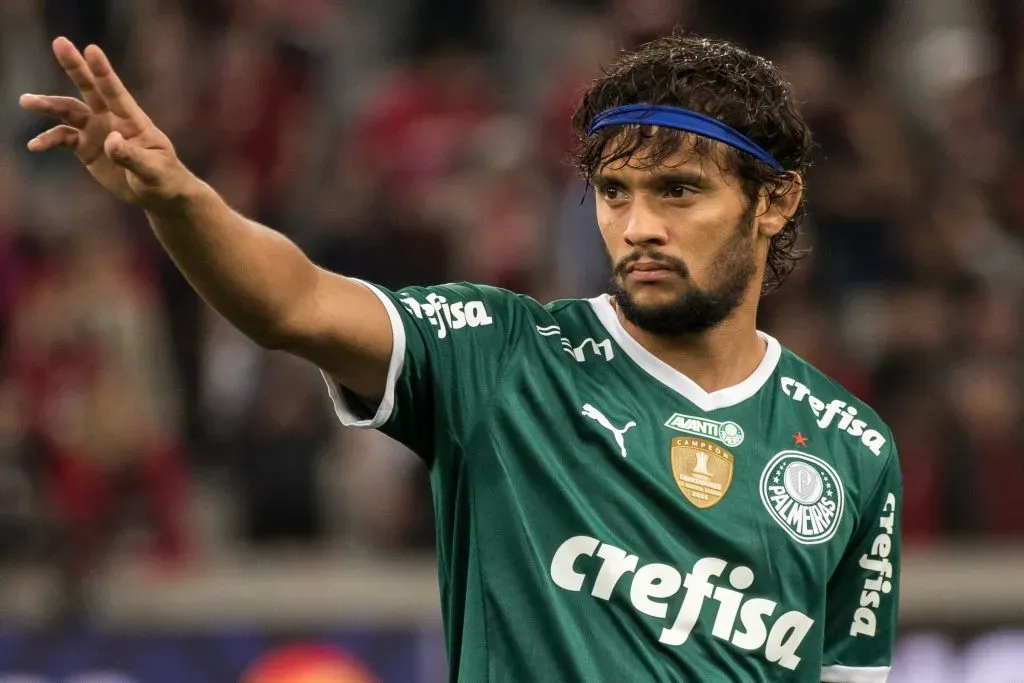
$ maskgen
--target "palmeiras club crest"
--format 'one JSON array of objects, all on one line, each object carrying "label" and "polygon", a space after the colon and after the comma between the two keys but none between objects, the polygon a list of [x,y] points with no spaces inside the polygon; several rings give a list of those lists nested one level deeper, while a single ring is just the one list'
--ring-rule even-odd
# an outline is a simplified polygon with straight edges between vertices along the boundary
[{"label": "palmeiras club crest", "polygon": [[825,542],[833,537],[841,523],[845,502],[844,487],[835,469],[821,458],[800,451],[786,450],[775,455],[764,468],[760,480],[760,497],[766,509],[780,526],[795,540],[802,544],[811,545]]}]

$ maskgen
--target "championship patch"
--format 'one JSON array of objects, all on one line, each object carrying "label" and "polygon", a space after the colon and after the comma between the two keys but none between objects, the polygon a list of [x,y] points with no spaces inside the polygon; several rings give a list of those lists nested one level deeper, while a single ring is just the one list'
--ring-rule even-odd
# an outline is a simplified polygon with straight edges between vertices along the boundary
[{"label": "championship patch", "polygon": [[842,519],[845,501],[844,489],[837,473],[830,465],[818,457],[806,453],[786,450],[775,455],[762,472],[759,489],[762,501],[766,509],[787,533],[798,542],[809,545],[822,543],[832,538],[836,532]]},{"label": "championship patch", "polygon": [[734,463],[734,455],[717,444],[701,438],[675,437],[671,441],[670,456],[674,480],[684,497],[699,508],[706,509],[718,503],[728,490],[733,477]]}]

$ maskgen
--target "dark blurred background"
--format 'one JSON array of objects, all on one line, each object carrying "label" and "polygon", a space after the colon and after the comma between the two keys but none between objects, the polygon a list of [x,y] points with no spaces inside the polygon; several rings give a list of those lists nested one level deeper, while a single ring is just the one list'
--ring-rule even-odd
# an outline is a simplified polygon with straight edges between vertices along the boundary
[{"label": "dark blurred background", "polygon": [[[782,290],[763,301],[761,326],[878,409],[896,434],[905,482],[904,664],[899,680],[1024,681],[1024,636],[991,629],[1024,625],[1024,55],[1024,1],[1005,0],[1,0],[0,10],[0,409],[0,669],[56,681],[90,667],[121,671],[132,680],[158,680],[119,659],[154,628],[188,638],[208,627],[233,628],[238,656],[210,680],[227,680],[268,646],[263,634],[297,631],[312,639],[340,627],[356,629],[338,640],[370,662],[403,659],[372,639],[384,632],[416,651],[416,671],[378,668],[382,680],[429,680],[438,663],[431,507],[424,470],[413,456],[381,436],[338,428],[314,367],[252,345],[198,300],[157,246],[140,212],[115,205],[68,154],[29,156],[24,144],[48,124],[17,109],[19,93],[71,93],[48,48],[55,35],[102,44],[142,105],[174,141],[181,156],[241,211],[282,230],[328,268],[393,287],[466,279],[508,287],[544,300],[602,292],[607,275],[591,202],[565,160],[573,101],[611,55],[675,27],[735,40],[777,62],[795,86],[820,147],[809,181],[811,214],[801,242],[812,251]],[[83,633],[93,633],[92,659],[49,667]],[[1013,658],[1016,674],[970,673],[1005,655]],[[173,680],[207,680],[193,670]]]}]

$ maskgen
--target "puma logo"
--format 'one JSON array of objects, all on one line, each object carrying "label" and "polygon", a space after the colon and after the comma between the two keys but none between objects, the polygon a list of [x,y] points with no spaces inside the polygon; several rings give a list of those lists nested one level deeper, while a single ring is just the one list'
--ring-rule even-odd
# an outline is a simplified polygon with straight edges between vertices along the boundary
[{"label": "puma logo", "polygon": [[589,403],[583,405],[582,415],[594,420],[605,429],[611,432],[614,439],[619,448],[623,458],[627,458],[627,451],[624,438],[625,433],[631,428],[636,426],[636,422],[632,421],[628,422],[622,429],[618,429],[611,424],[607,417]]}]

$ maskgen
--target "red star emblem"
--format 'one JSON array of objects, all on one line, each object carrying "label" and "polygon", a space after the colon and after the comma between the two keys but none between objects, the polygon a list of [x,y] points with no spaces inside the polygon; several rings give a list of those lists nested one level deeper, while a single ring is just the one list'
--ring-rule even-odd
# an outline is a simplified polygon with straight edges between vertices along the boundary
[{"label": "red star emblem", "polygon": [[794,444],[798,446],[806,446],[808,442],[807,438],[799,432],[793,435],[794,440]]}]

